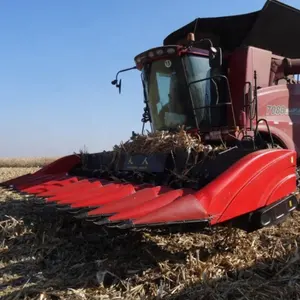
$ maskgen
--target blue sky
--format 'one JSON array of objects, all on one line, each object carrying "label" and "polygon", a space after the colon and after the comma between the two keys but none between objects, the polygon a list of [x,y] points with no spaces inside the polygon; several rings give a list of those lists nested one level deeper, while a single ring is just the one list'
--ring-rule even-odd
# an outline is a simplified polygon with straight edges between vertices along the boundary
[{"label": "blue sky", "polygon": [[[218,16],[245,13],[259,9],[263,6],[265,0],[232,0],[228,1],[222,0],[207,1],[193,0],[184,2],[180,0],[147,1],[133,0],[124,1],[120,0],[112,1],[90,0],[39,1],[35,0],[17,1],[1,0],[0,5],[0,106],[0,157],[25,156],[50,156],[63,155],[79,151],[85,144],[89,152],[95,152],[110,148],[115,144],[130,137],[132,130],[140,132],[142,125],[140,121],[143,108],[143,99],[140,75],[136,70],[122,75],[123,83],[121,96],[110,83],[119,69],[133,66],[133,59],[135,55],[149,48],[161,45],[164,38],[173,31],[198,17]],[[300,9],[299,0],[281,1]]]}]

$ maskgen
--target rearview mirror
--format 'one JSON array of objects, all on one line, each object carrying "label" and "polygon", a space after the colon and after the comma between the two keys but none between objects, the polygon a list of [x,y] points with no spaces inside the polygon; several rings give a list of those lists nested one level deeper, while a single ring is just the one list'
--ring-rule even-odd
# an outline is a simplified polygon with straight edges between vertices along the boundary
[{"label": "rearview mirror", "polygon": [[115,80],[114,80],[111,82],[113,86],[114,85],[117,86],[115,87],[119,89],[119,94],[121,94],[122,79],[119,80],[119,84],[117,79],[116,78]]},{"label": "rearview mirror", "polygon": [[119,73],[125,72],[130,70],[137,69],[137,67],[135,66],[130,68],[129,68],[118,71],[117,75],[116,73],[116,78],[110,82],[112,83],[110,84],[117,86],[115,87],[119,89],[119,94],[121,94],[122,79],[121,78],[118,82],[118,77]]},{"label": "rearview mirror", "polygon": [[209,63],[211,68],[220,68],[218,67],[222,66],[222,49],[218,47],[219,48],[211,47],[210,46],[209,55]]}]

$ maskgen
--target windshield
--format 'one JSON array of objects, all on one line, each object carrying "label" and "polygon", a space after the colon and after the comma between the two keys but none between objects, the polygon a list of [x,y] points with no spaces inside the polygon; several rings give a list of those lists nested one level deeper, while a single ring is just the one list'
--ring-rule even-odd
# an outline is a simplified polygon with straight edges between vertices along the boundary
[{"label": "windshield", "polygon": [[190,85],[190,91],[194,106],[199,127],[203,129],[210,129],[213,127],[219,127],[226,124],[226,106],[216,106],[217,102],[220,104],[227,101],[226,85],[226,82],[219,77],[221,73],[221,69],[211,69],[209,65],[209,60],[207,57],[188,55],[183,58],[186,69],[187,82],[196,82]]},{"label": "windshield", "polygon": [[[208,130],[212,127],[221,125],[221,122],[226,122],[226,118],[225,114],[221,116],[221,112],[226,107],[210,107],[215,105],[221,92],[218,93],[216,88],[218,84],[215,79],[213,81],[210,77],[220,73],[218,69],[212,73],[209,65],[209,61],[208,57],[197,56],[193,55],[186,55],[181,61],[180,57],[170,60],[163,60],[155,61],[143,69],[143,76],[146,89],[146,95],[151,115],[153,130],[165,130],[175,128],[181,125],[185,125],[185,129],[196,128],[198,123],[200,129]],[[187,82],[189,83],[197,80],[201,81],[191,84],[189,88]]]},{"label": "windshield", "polygon": [[162,60],[153,62],[149,67],[144,69],[143,74],[147,91],[147,98],[154,130],[165,130],[175,128],[181,125],[185,125],[186,129],[193,128],[196,126],[187,85],[181,59],[179,57],[171,60]]},{"label": "windshield", "polygon": [[[200,81],[190,85],[190,91],[194,104],[196,111],[197,120],[199,125],[211,122],[211,118],[210,109],[206,106],[209,106],[211,102],[210,84],[210,80],[203,80],[211,76],[210,72],[209,59],[205,57],[192,56],[191,55],[183,57],[186,68],[188,82],[193,82],[198,80],[202,80]],[[204,106],[206,108],[200,108]]]}]

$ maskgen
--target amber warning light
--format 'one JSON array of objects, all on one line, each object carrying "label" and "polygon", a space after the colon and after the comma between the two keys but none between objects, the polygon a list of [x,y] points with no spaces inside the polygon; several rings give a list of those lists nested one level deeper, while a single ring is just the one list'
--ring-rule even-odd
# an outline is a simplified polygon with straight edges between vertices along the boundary
[{"label": "amber warning light", "polygon": [[188,33],[187,37],[187,41],[191,42],[195,42],[195,37],[194,33]]}]

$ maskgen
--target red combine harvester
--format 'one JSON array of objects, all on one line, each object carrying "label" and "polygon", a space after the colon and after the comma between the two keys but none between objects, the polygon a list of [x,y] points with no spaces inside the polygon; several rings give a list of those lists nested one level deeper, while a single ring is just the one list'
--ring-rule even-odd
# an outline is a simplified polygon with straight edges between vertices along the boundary
[{"label": "red combine harvester", "polygon": [[[115,226],[123,229],[154,226],[168,226],[172,224],[195,223],[209,226],[226,222],[239,223],[246,230],[252,230],[281,222],[293,211],[298,208],[298,170],[300,139],[300,86],[294,78],[300,71],[300,44],[295,37],[300,36],[300,11],[277,1],[269,0],[260,11],[242,15],[213,18],[199,18],[174,32],[165,38],[163,45],[146,51],[135,57],[135,67],[119,71],[113,83],[121,92],[121,80],[117,80],[119,73],[134,69],[141,71],[145,105],[142,123],[150,122],[152,132],[176,132],[178,126],[184,125],[187,132],[200,135],[205,146],[213,147],[221,143],[227,147],[208,159],[205,150],[197,160],[191,160],[188,151],[175,151],[171,153],[122,153],[118,155],[113,151],[90,154],[70,155],[57,160],[33,174],[29,174],[1,183],[2,187],[15,190],[36,197],[36,205],[54,206],[58,209],[103,226]],[[182,170],[188,166],[194,179],[193,184],[188,180],[175,184],[171,169]]]}]

